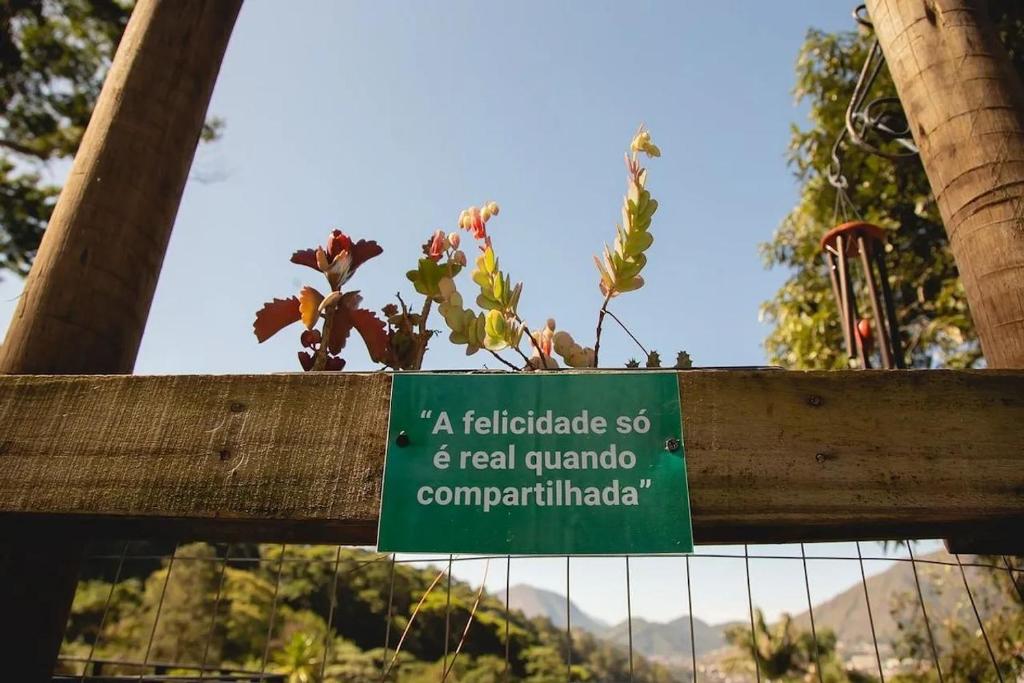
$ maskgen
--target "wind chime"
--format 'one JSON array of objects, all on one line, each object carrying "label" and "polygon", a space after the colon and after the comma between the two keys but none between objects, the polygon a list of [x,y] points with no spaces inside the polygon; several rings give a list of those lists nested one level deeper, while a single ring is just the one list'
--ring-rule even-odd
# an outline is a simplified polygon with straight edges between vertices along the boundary
[{"label": "wind chime", "polygon": [[[886,244],[885,230],[861,219],[847,193],[849,185],[842,169],[841,145],[847,137],[857,148],[896,162],[918,154],[897,97],[885,97],[867,101],[867,96],[885,61],[876,39],[869,51],[846,111],[845,126],[833,144],[828,179],[836,191],[834,221],[843,221],[823,235],[821,242],[841,320],[847,355],[863,369],[870,369],[876,348],[881,367],[889,369],[906,367],[901,339],[885,262]],[[855,21],[869,30],[873,28],[860,5],[854,12]],[[863,317],[858,308],[858,301],[867,300],[871,318]]]},{"label": "wind chime", "polygon": [[[905,367],[891,289],[889,285],[885,261],[885,232],[878,226],[861,221],[849,221],[832,228],[822,237],[821,244],[827,263],[833,291],[838,305],[847,353],[851,359],[857,359],[863,369],[870,368],[873,351],[876,345],[882,367],[889,369]],[[858,312],[858,288],[868,300],[874,324]]]}]

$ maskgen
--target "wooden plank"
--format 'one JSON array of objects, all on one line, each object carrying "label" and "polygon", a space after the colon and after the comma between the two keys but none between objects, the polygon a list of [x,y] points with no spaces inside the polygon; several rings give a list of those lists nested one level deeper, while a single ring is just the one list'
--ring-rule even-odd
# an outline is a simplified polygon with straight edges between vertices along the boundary
[{"label": "wooden plank", "polygon": [[[80,525],[114,534],[168,534],[187,537],[373,544],[375,537],[391,381],[390,374],[327,373],[253,376],[106,377],[0,377],[0,530],[37,529],[31,522]],[[1000,531],[1008,539],[1024,530],[1024,371],[891,371],[813,372],[696,370],[679,373],[695,535],[699,543],[748,543],[942,536]]]}]

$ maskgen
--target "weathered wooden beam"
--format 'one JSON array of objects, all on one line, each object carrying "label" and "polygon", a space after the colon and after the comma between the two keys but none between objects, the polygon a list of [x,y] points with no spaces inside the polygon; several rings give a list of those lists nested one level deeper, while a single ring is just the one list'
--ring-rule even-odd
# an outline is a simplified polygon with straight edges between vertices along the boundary
[{"label": "weathered wooden beam", "polygon": [[[215,82],[241,0],[140,0],[132,13],[41,244],[0,351],[0,373],[131,373],[169,238]],[[6,662],[4,679],[28,682],[50,681],[75,588],[85,534],[70,536],[62,532],[44,538],[37,535],[0,545],[0,597],[11,629],[0,638],[0,657]]]},{"label": "weathered wooden beam", "polygon": [[[391,382],[389,374],[320,373],[255,376],[106,377],[0,377],[0,532],[33,531],[38,524],[80,525],[118,535],[165,534],[182,537],[371,544],[375,541]],[[987,536],[1024,538],[1024,371],[865,371],[852,372],[698,371],[679,372],[695,537],[699,543],[754,543],[906,537]]]}]

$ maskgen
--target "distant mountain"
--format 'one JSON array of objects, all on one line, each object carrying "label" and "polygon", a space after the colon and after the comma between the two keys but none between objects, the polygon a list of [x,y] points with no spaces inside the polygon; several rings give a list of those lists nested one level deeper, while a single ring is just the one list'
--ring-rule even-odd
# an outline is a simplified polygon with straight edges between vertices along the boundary
[{"label": "distant mountain", "polygon": [[[522,611],[527,617],[546,617],[557,627],[564,628],[566,624],[566,596],[524,584],[519,584],[511,587],[508,600],[510,609]],[[596,635],[601,635],[610,628],[608,624],[580,610],[574,603],[570,603],[571,627],[581,629]],[[504,591],[498,594],[499,599],[504,600]]]},{"label": "distant mountain", "polygon": [[[918,557],[917,569],[930,622],[936,626],[952,616],[969,625],[974,619],[955,558],[942,550]],[[919,610],[913,568],[908,561],[897,561],[886,570],[866,579],[879,648],[885,653],[900,633],[891,611],[902,599],[905,609]],[[865,603],[863,585],[858,583],[831,599],[814,607],[815,626],[819,629],[830,629],[836,633],[841,651],[851,654],[860,651],[873,651],[871,627]],[[679,670],[690,668],[690,618],[684,615],[666,623],[651,622],[640,618],[632,619],[633,648],[636,652]],[[546,616],[556,626],[565,627],[566,600],[564,595],[526,585],[515,585],[510,592],[510,608],[520,610],[528,617]],[[711,625],[694,617],[693,622],[695,651],[703,669],[732,652],[723,635],[729,624]],[[604,640],[625,647],[629,641],[629,626],[626,622],[610,625],[580,610],[575,604],[570,604],[572,627],[584,630]],[[994,592],[988,568],[964,566],[973,596],[983,611],[989,614],[993,604],[1003,603]],[[809,630],[811,621],[806,611],[794,617],[798,629]],[[974,556],[961,555],[961,561],[967,564],[985,562]],[[944,629],[935,627],[936,637],[942,642]]]},{"label": "distant mountain", "polygon": [[[635,650],[653,659],[664,660],[689,659],[691,644],[689,617],[685,615],[666,623],[652,622],[638,618],[632,619],[633,646]],[[693,618],[693,644],[698,658],[709,652],[725,645],[724,634],[725,625],[710,625],[699,619]],[[603,638],[621,645],[629,645],[629,623],[622,622],[601,634]]]},{"label": "distant mountain", "polygon": [[[955,557],[941,550],[917,558],[917,569],[929,621],[934,625],[939,625],[953,616],[967,625],[975,621]],[[919,605],[913,567],[909,561],[898,561],[884,571],[866,579],[876,636],[880,647],[884,650],[899,636],[899,629],[891,611],[901,599],[916,613]],[[841,645],[848,651],[863,646],[872,647],[871,627],[862,583],[858,583],[842,593],[814,608],[815,626],[819,629],[829,628],[835,632]],[[979,605],[996,598],[988,568],[966,566],[965,571],[973,596]],[[800,629],[810,630],[810,618],[806,611],[794,618]],[[984,563],[983,559],[962,554],[961,561],[966,564]],[[944,629],[936,627],[936,636],[941,639]],[[954,566],[935,563],[950,563]]]},{"label": "distant mountain", "polygon": [[[685,615],[667,623],[651,622],[637,617],[632,620],[634,650],[653,659],[665,661],[685,659],[687,664],[690,654],[690,619]],[[528,617],[546,616],[556,627],[566,626],[566,600],[564,595],[527,585],[520,584],[510,588],[509,608],[521,610]],[[625,621],[613,626],[587,614],[571,603],[571,624],[573,628],[587,631],[596,636],[619,645],[628,646],[629,638],[629,624]],[[695,648],[698,657],[724,645],[724,626],[712,626],[699,619],[693,618]],[[504,599],[503,591],[498,597]]]}]

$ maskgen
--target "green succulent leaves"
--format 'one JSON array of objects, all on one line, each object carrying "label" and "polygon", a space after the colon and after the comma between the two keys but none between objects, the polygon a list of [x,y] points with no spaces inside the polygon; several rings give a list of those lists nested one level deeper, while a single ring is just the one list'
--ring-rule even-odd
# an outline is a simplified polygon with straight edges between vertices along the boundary
[{"label": "green succulent leaves", "polygon": [[651,143],[649,132],[641,128],[631,146],[634,155],[626,161],[629,170],[628,191],[622,208],[622,222],[617,227],[617,233],[613,250],[605,246],[602,258],[594,257],[595,263],[600,274],[600,290],[608,297],[641,288],[644,282],[640,274],[647,262],[645,253],[653,243],[653,237],[649,231],[653,216],[658,207],[658,203],[645,188],[647,171],[638,164],[637,153],[642,152],[650,156],[660,156],[660,150]]},{"label": "green succulent leaves", "polygon": [[523,333],[522,326],[517,321],[517,309],[522,289],[522,282],[513,286],[508,275],[501,272],[493,250],[489,245],[478,258],[471,278],[480,289],[475,302],[485,313],[476,313],[464,307],[462,296],[456,292],[450,295],[439,308],[451,332],[449,339],[453,343],[467,345],[467,356],[483,348],[492,351],[499,351],[509,347],[518,347]]},{"label": "green succulent leaves", "polygon": [[418,263],[418,269],[407,271],[406,276],[412,283],[417,292],[439,303],[445,299],[442,290],[442,279],[455,277],[461,270],[461,266],[452,262],[442,264],[429,258],[421,258]]},{"label": "green succulent leaves", "polygon": [[461,295],[457,292],[453,292],[438,308],[451,332],[449,338],[452,343],[467,346],[467,355],[472,355],[484,346],[485,326],[485,316],[464,308]]}]

